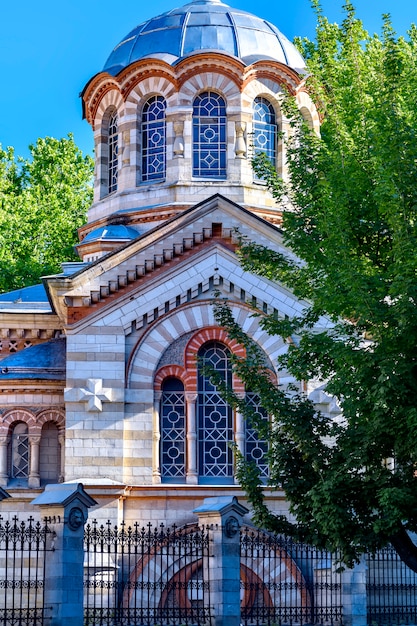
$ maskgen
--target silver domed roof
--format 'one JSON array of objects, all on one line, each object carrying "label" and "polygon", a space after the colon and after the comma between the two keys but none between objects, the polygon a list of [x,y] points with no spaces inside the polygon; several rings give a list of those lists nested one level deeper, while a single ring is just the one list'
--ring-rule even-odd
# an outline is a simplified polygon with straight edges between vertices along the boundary
[{"label": "silver domed roof", "polygon": [[114,75],[135,61],[146,58],[160,58],[171,64],[186,56],[199,51],[219,51],[237,57],[247,64],[263,59],[270,59],[281,62],[301,73],[305,68],[304,60],[295,47],[273,24],[247,12],[232,8],[218,0],[196,0],[183,6],[153,18],[137,26],[115,47],[105,64],[104,70]]}]

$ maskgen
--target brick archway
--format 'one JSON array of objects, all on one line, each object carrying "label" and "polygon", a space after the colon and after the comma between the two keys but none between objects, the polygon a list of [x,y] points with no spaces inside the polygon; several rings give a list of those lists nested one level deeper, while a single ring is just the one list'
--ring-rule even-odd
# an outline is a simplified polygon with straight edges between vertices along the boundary
[{"label": "brick archway", "polygon": [[[213,307],[205,302],[196,302],[163,317],[151,326],[135,347],[128,362],[126,376],[128,389],[153,389],[161,356],[172,343],[187,333],[194,332],[193,337],[206,330],[214,328],[222,329],[216,325],[213,313]],[[259,328],[259,323],[253,316],[253,311],[245,303],[231,303],[232,311],[237,321],[242,327],[256,342],[273,364],[279,355],[286,351],[287,347],[284,341],[279,338],[273,338],[265,331]],[[159,350],[154,350],[157,345]],[[286,371],[282,375],[286,377]]]},{"label": "brick archway", "polygon": [[[185,347],[184,352],[184,367],[177,365],[169,365],[161,367],[156,373],[154,381],[154,388],[155,392],[161,391],[163,381],[167,378],[172,377],[177,378],[183,382],[185,392],[193,393],[197,393],[197,358],[198,352],[203,345],[210,341],[217,341],[223,344],[234,354],[240,357],[244,358],[246,352],[244,347],[228,337],[227,333],[223,328],[216,326],[211,326],[199,330],[190,338]],[[240,379],[233,375],[233,387],[236,392],[244,392],[244,386]]]},{"label": "brick archway", "polygon": [[41,427],[37,424],[35,415],[30,411],[26,409],[10,409],[4,414],[0,428],[0,436],[4,437],[9,435],[14,424],[21,421],[27,425],[29,434],[40,435]]}]

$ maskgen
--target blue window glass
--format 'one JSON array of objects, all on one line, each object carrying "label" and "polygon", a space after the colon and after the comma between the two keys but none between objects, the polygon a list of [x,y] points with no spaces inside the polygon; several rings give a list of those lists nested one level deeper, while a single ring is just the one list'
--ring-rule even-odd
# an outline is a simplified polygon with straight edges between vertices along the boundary
[{"label": "blue window glass", "polygon": [[186,413],[184,389],[182,382],[178,379],[174,378],[168,378],[163,384],[162,388],[161,409],[161,473],[163,482],[185,482],[185,463],[186,425]]},{"label": "blue window glass", "polygon": [[166,106],[166,102],[164,98],[160,96],[152,96],[146,103],[143,109],[142,120],[142,181],[149,181],[164,180],[166,172],[166,123],[165,118]]},{"label": "blue window glass", "polygon": [[222,179],[226,178],[226,159],[227,145],[226,110],[224,98],[214,92],[208,91],[196,97],[193,108],[193,176],[198,177]]},{"label": "blue window glass", "polygon": [[275,165],[276,161],[277,126],[275,112],[271,103],[262,97],[257,97],[254,102],[253,113],[253,145],[255,154],[262,152],[266,154],[269,160]]},{"label": "blue window glass", "polygon": [[214,369],[229,386],[232,381],[232,375],[229,350],[221,343],[214,341],[203,345],[198,354],[199,361],[198,376],[198,431],[199,449],[198,468],[200,482],[230,483],[233,479],[233,455],[229,444],[233,441],[232,412],[231,408],[221,396],[215,385],[211,382],[209,374],[203,370],[206,365]]},{"label": "blue window glass", "polygon": [[110,115],[108,127],[108,192],[111,193],[117,190],[118,178],[118,120],[117,113],[115,111]]},{"label": "blue window glass", "polygon": [[[246,423],[245,442],[245,456],[247,461],[250,461],[255,463],[260,471],[260,477],[267,480],[269,473],[266,455],[268,448],[268,444],[266,440],[260,438],[256,429],[251,426],[250,423]],[[259,396],[255,393],[251,392],[247,392],[245,396],[245,400],[257,416],[264,420],[268,420],[268,416],[265,410],[261,405]]]}]

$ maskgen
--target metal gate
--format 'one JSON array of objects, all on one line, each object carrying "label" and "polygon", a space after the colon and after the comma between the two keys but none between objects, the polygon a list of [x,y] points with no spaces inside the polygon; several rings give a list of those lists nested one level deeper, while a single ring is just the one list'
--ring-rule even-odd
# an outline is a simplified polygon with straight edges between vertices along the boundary
[{"label": "metal gate", "polygon": [[87,525],[85,531],[85,576],[84,591],[85,623],[96,626],[107,625],[152,626],[156,624],[174,626],[202,625],[210,622],[210,589],[208,580],[209,556],[209,530],[195,525],[180,528],[148,525],[143,527],[136,523],[132,527],[122,524],[118,529],[108,522],[105,526],[94,522]]},{"label": "metal gate", "polygon": [[317,624],[337,625],[342,624],[341,574],[336,572],[331,554],[314,548],[308,545],[297,542],[290,538],[278,535],[272,535],[257,529],[247,527],[242,530],[241,539],[241,587],[243,592],[241,621],[245,626],[271,624],[292,625]]},{"label": "metal gate", "polygon": [[372,556],[367,556],[367,620],[369,625],[388,625],[417,624],[417,574],[404,564],[392,546],[388,546]]},{"label": "metal gate", "polygon": [[46,558],[48,549],[53,549],[53,543],[46,540],[54,538],[54,532],[50,530],[47,521],[42,522],[36,522],[31,517],[26,521],[20,521],[15,517],[10,521],[5,521],[0,517],[0,623],[5,626],[40,626],[44,624],[45,611],[44,602],[45,572]]}]

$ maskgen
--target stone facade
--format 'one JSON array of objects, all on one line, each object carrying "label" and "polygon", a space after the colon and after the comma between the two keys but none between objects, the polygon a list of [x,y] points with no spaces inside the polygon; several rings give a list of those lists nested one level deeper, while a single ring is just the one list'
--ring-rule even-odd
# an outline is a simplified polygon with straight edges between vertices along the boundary
[{"label": "stone facade", "polygon": [[[240,496],[224,440],[221,444],[226,475],[219,474],[204,440],[197,354],[207,345],[238,353],[242,348],[230,342],[213,317],[213,303],[219,295],[228,299],[237,320],[262,350],[280,386],[293,382],[285,371],[276,370],[276,358],[287,349],[285,342],[262,331],[251,307],[282,317],[299,313],[304,307],[286,287],[243,271],[235,254],[239,235],[288,255],[279,228],[281,212],[263,183],[254,178],[250,160],[258,132],[269,138],[277,172],[285,178],[286,166],[282,136],[291,131],[281,107],[284,90],[292,94],[308,124],[319,133],[318,114],[305,88],[304,76],[292,63],[260,55],[256,48],[243,59],[233,52],[209,46],[175,57],[167,53],[140,56],[117,72],[102,71],[91,79],[82,93],[84,113],[94,132],[96,161],[93,203],[85,226],[80,229],[79,264],[64,264],[62,274],[46,278],[37,291],[0,295],[0,482],[12,496],[9,511],[29,509],[35,493],[51,482],[82,482],[97,502],[94,514],[100,519],[187,523],[191,512],[210,494]],[[168,427],[163,425],[164,393],[173,385],[180,390],[177,410],[183,433],[173,445],[166,444]],[[247,429],[240,415],[228,413],[228,439],[245,451]],[[232,9],[215,0],[187,4],[181,11],[213,15]],[[167,460],[177,449],[182,465],[178,480],[167,471]],[[268,128],[256,126],[255,103],[272,113]],[[287,510],[284,494],[266,492],[274,510]],[[145,110],[156,101],[164,111],[146,126]],[[320,408],[332,415],[337,409],[319,389]],[[196,102],[203,97],[208,101],[204,119],[196,115]],[[212,173],[213,154],[224,164],[220,175]],[[211,100],[224,104],[224,112],[212,116]],[[212,464],[213,476],[204,468],[204,453]],[[196,163],[204,161],[204,175],[196,175]],[[287,40],[287,56],[299,59]],[[234,388],[244,394],[239,381],[234,380]],[[154,144],[156,157],[145,151]],[[153,162],[159,166],[153,179]]]}]

